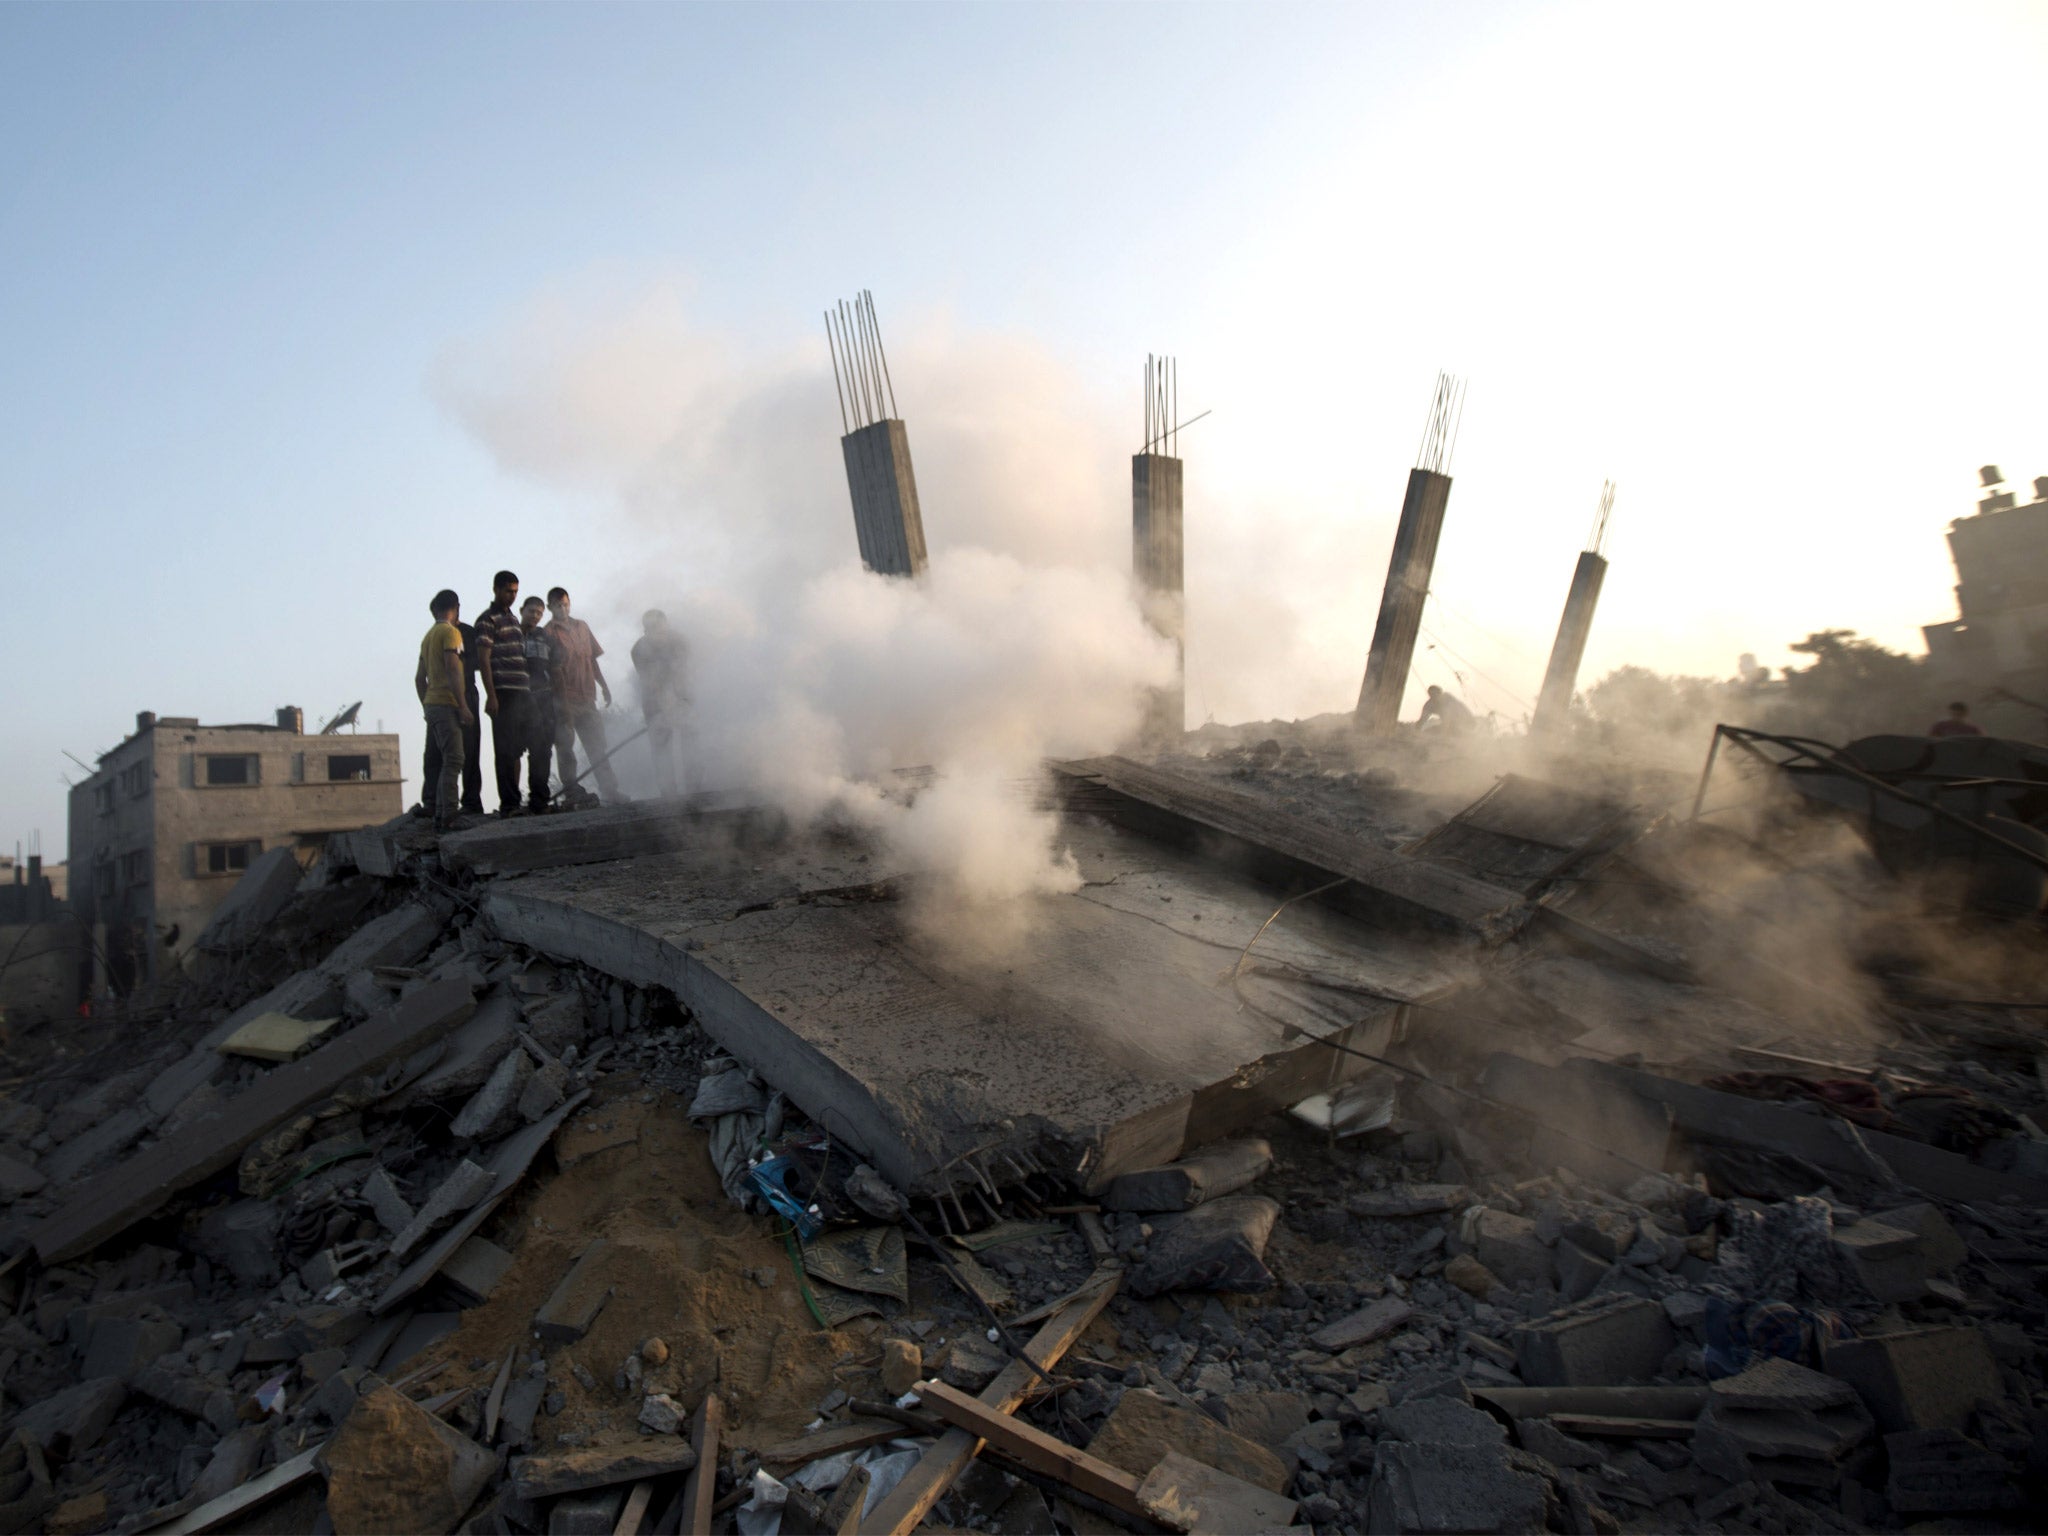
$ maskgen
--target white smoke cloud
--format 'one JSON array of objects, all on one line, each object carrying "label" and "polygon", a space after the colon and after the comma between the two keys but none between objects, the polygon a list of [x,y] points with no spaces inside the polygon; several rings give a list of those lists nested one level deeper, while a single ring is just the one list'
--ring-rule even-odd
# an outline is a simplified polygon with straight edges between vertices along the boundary
[{"label": "white smoke cloud", "polygon": [[[1080,878],[1029,791],[1044,759],[1107,752],[1129,743],[1150,690],[1173,680],[1174,651],[1145,625],[1129,581],[1128,506],[1120,499],[1119,453],[1097,410],[1042,350],[1014,338],[959,335],[943,321],[908,327],[891,360],[917,387],[899,386],[933,558],[923,580],[883,579],[859,567],[838,444],[838,413],[824,360],[747,353],[691,325],[675,293],[603,309],[542,304],[489,340],[450,351],[432,379],[440,400],[509,472],[572,492],[603,484],[618,497],[617,525],[604,534],[622,553],[603,595],[579,592],[579,610],[610,637],[616,675],[643,607],[662,607],[690,648],[687,765],[694,785],[751,785],[799,818],[848,818],[874,831],[928,877],[930,910],[999,906],[1019,896],[1072,889]],[[881,788],[890,769],[930,765],[939,779],[907,805]]]}]

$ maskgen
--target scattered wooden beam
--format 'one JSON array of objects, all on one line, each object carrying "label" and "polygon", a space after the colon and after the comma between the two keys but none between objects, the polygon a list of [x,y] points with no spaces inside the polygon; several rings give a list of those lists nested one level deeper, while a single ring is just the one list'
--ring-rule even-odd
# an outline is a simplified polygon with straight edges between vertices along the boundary
[{"label": "scattered wooden beam", "polygon": [[613,1532],[613,1536],[639,1536],[656,1481],[650,1478],[636,1482],[630,1491]]},{"label": "scattered wooden beam", "polygon": [[686,1536],[711,1536],[712,1509],[716,1493],[716,1471],[724,1414],[722,1400],[714,1393],[708,1391],[694,1418],[691,1440],[697,1459],[683,1487],[680,1530]]},{"label": "scattered wooden beam", "polygon": [[1148,1519],[1151,1515],[1138,1496],[1141,1479],[958,1391],[940,1381],[921,1383],[916,1389],[922,1404],[956,1427],[968,1431],[1027,1466],[1135,1518]]},{"label": "scattered wooden beam", "polygon": [[515,1458],[511,1464],[513,1488],[519,1497],[534,1500],[634,1482],[693,1469],[698,1464],[691,1446],[676,1439],[658,1438],[621,1446],[606,1446]]},{"label": "scattered wooden beam", "polygon": [[315,1459],[320,1446],[272,1467],[234,1489],[204,1504],[167,1524],[154,1528],[151,1536],[198,1536],[239,1520],[273,1498],[318,1475]]},{"label": "scattered wooden beam", "polygon": [[[859,1526],[863,1536],[909,1536],[979,1451],[983,1439],[972,1432],[955,1427],[930,1448],[883,1502]],[[1026,1361],[1011,1361],[979,1395],[979,1403],[1003,1413],[1015,1411],[1039,1377],[1032,1364],[1042,1370],[1051,1367],[1067,1352],[1104,1308],[1118,1288],[1114,1282],[1077,1297],[1042,1326],[1025,1348]]]}]

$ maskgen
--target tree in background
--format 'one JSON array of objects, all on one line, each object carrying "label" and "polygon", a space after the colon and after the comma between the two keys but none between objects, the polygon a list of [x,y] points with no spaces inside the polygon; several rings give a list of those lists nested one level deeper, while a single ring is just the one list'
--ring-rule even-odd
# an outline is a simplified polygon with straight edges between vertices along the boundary
[{"label": "tree in background", "polygon": [[1787,667],[1783,692],[1773,700],[1772,716],[1777,729],[1820,737],[1839,744],[1876,733],[1919,734],[1925,730],[1927,710],[1921,660],[1860,637],[1850,629],[1825,629],[1789,646],[1793,652],[1814,658],[1808,667]]},{"label": "tree in background", "polygon": [[1781,683],[1760,667],[1748,679],[1724,680],[1692,676],[1668,676],[1634,664],[1613,670],[1583,692],[1574,709],[1575,730],[1582,736],[1629,755],[1654,760],[1680,760],[1703,752],[1715,724],[1724,722],[1788,734],[1816,737],[1839,745],[1877,733],[1920,734],[1930,717],[1920,661],[1842,628],[1814,632],[1788,648],[1813,659],[1808,666],[1786,668]]}]

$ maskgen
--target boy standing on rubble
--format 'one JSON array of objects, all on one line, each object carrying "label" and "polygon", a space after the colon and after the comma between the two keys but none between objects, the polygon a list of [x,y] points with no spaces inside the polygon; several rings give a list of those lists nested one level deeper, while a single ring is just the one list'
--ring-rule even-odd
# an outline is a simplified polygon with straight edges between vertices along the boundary
[{"label": "boy standing on rubble", "polygon": [[529,727],[530,707],[521,626],[515,607],[519,586],[517,574],[503,569],[493,577],[494,602],[479,617],[476,624],[479,665],[485,688],[485,710],[493,719],[493,754],[501,817],[517,815],[520,810],[519,772]]},{"label": "boy standing on rubble", "polygon": [[564,783],[564,804],[573,804],[590,796],[575,783],[577,776],[575,748],[578,736],[591,758],[602,801],[616,803],[623,799],[611,765],[604,721],[596,702],[600,688],[608,709],[613,696],[598,661],[605,652],[586,623],[572,617],[570,594],[559,585],[549,592],[548,603],[552,618],[546,629],[554,651],[554,703],[557,717],[555,743]]},{"label": "boy standing on rubble", "polygon": [[678,733],[681,712],[687,701],[683,686],[685,647],[681,637],[670,628],[664,612],[650,609],[643,617],[643,635],[632,647],[631,658],[639,684],[643,713],[653,752],[660,795],[673,798],[681,793],[678,770]]},{"label": "boy standing on rubble", "polygon": [[456,827],[462,771],[465,761],[464,732],[476,723],[467,700],[463,635],[458,627],[459,601],[455,593],[444,588],[429,603],[434,622],[421,642],[415,683],[426,721],[427,741],[423,770],[422,803],[438,832]]}]

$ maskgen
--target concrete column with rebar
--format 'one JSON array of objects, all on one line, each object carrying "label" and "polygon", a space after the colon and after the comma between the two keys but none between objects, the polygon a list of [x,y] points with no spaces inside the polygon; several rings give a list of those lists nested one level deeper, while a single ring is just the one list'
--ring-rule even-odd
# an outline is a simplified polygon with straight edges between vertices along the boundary
[{"label": "concrete column with rebar", "polygon": [[1148,740],[1172,740],[1185,729],[1185,626],[1183,558],[1182,460],[1150,451],[1132,456],[1133,572],[1145,616],[1151,628],[1174,643],[1179,663],[1173,685],[1154,692],[1148,709],[1145,733]]},{"label": "concrete column with rebar", "polygon": [[865,566],[883,575],[917,576],[926,569],[927,554],[916,485],[904,422],[894,418],[877,421],[841,438],[860,554]]},{"label": "concrete column with rebar", "polygon": [[1563,729],[1567,722],[1581,664],[1607,568],[1607,560],[1590,549],[1579,556],[1532,721],[1531,734],[1545,734]]},{"label": "concrete column with rebar", "polygon": [[927,555],[919,501],[904,421],[896,416],[893,390],[871,294],[863,291],[856,300],[825,313],[843,430],[842,445],[861,558],[866,568],[885,575],[918,577],[926,569]]},{"label": "concrete column with rebar", "polygon": [[1462,414],[1463,385],[1449,374],[1439,374],[1414,469],[1410,473],[1355,715],[1358,728],[1367,734],[1389,732],[1397,725],[1432,578],[1434,563],[1452,482],[1448,472]]},{"label": "concrete column with rebar", "polygon": [[1397,724],[1415,649],[1452,482],[1449,476],[1419,467],[1410,474],[1356,712],[1359,727],[1368,732],[1387,732]]}]

